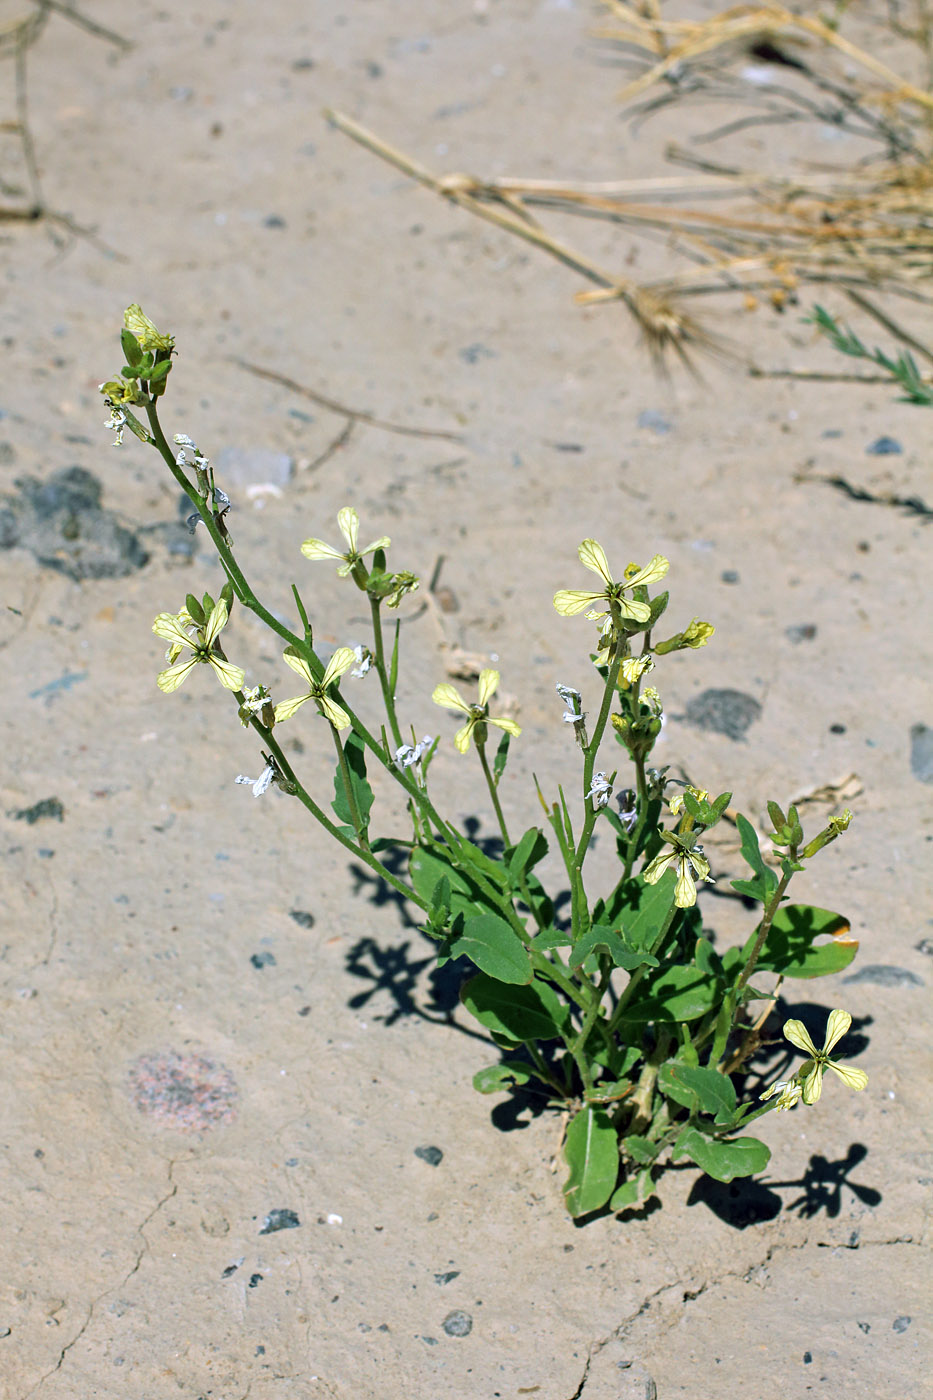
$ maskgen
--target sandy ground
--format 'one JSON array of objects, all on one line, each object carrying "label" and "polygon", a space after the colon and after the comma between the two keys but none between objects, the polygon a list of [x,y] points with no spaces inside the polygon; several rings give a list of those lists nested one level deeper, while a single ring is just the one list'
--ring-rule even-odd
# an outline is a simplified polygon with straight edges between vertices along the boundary
[{"label": "sandy ground", "polygon": [[[799,473],[841,475],[868,491],[929,498],[929,414],[896,403],[892,390],[749,379],[734,363],[660,381],[619,308],[575,308],[573,274],[434,198],[326,126],[320,109],[335,104],[438,169],[601,179],[658,173],[677,113],[634,135],[613,104],[622,75],[586,35],[595,12],[574,0],[203,3],[138,7],[87,0],[86,14],[134,40],[124,54],[55,15],[29,59],[31,119],[48,205],[99,231],[97,243],[50,222],[0,225],[4,354],[0,417],[3,720],[2,1103],[0,1394],[6,1400],[456,1398],[898,1400],[930,1394],[928,1115],[931,825],[929,524],[911,512],[855,500]],[[392,535],[394,562],[428,575],[442,553],[448,638],[498,664],[525,728],[504,788],[516,825],[536,820],[531,770],[564,778],[574,769],[554,682],[585,683],[587,634],[551,612],[554,588],[582,586],[575,546],[594,532],[617,562],[668,555],[674,618],[710,617],[714,644],[671,660],[659,680],[670,718],[660,753],[758,819],[766,804],[857,774],[854,826],[801,883],[801,897],[846,911],[863,950],[849,974],[789,989],[791,1014],[848,1006],[870,1086],[857,1100],[831,1084],[817,1108],[764,1121],[772,1163],[763,1180],[722,1188],[683,1168],[664,1180],[662,1208],[574,1225],[561,1205],[557,1120],[474,1094],[471,1075],[496,1056],[463,1017],[417,928],[274,792],[257,801],[232,779],[262,767],[255,745],[202,672],[172,699],[157,692],[152,616],[219,582],[207,548],[184,531],[176,491],[141,444],[111,447],[96,384],[119,367],[119,319],[131,300],[178,337],[165,421],[227,466],[237,547],[261,597],[290,617],[292,578],[311,595],[319,637],[335,642],[365,635],[351,589],[297,552],[307,534],[333,537],[338,507],[356,503],[367,531]],[[829,362],[799,318],[706,307],[713,324],[766,365]],[[405,710],[419,733],[450,729],[428,698],[444,671],[437,627],[426,612],[406,625]],[[476,774],[447,741],[434,771],[454,810],[490,826]],[[282,671],[276,645],[241,613],[230,633],[254,681]],[[240,367],[259,364],[420,437],[346,418]],[[634,240],[608,225],[576,224],[575,239],[610,266],[632,265]],[[753,697],[744,734],[697,725],[715,688]],[[708,918],[722,939],[744,929],[734,902],[708,895]],[[328,792],[329,764],[308,721],[304,770]],[[720,891],[739,870],[736,851],[714,848]],[[903,449],[884,457],[865,450],[885,434]],[[12,117],[12,65],[4,61],[4,113]]]}]

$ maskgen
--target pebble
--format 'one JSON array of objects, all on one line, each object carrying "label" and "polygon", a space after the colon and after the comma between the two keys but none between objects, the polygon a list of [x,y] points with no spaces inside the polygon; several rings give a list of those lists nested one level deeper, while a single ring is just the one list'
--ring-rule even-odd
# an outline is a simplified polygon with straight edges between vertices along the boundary
[{"label": "pebble", "polygon": [[447,1314],[442,1323],[443,1330],[449,1337],[464,1337],[470,1334],[473,1324],[471,1316],[462,1310],[454,1310]]},{"label": "pebble", "polygon": [[56,796],[37,801],[33,806],[8,813],[13,820],[22,820],[32,825],[41,820],[48,819],[62,822],[64,818],[64,808],[62,803]]},{"label": "pebble", "polygon": [[434,1167],[438,1166],[442,1160],[444,1155],[442,1150],[435,1146],[419,1146],[414,1149],[414,1155],[421,1160]]},{"label": "pebble", "polygon": [[872,964],[862,968],[857,972],[843,979],[845,984],[869,983],[884,986],[892,986],[905,984],[923,986],[925,981],[912,971],[894,965]]},{"label": "pebble", "polygon": [[315,922],[314,916],[310,912],[301,910],[292,910],[288,912],[291,919],[302,928],[309,929],[313,927]]},{"label": "pebble", "polygon": [[723,734],[736,742],[743,740],[748,728],[760,717],[762,710],[760,703],[750,695],[733,689],[713,689],[704,690],[687,704],[685,717],[687,722],[696,728]]},{"label": "pebble", "polygon": [[458,350],[458,356],[463,362],[469,365],[476,365],[482,358],[496,358],[496,353],[481,343],[477,342]]},{"label": "pebble", "polygon": [[896,1318],[892,1325],[894,1331],[900,1334],[906,1332],[911,1323],[912,1319],[910,1315],[901,1315]]},{"label": "pebble", "polygon": [[253,967],[259,970],[266,966],[276,966],[276,959],[274,954],[268,951],[264,951],[260,953],[251,955],[250,960]]},{"label": "pebble", "polygon": [[300,1227],[300,1221],[296,1212],[288,1208],[278,1208],[270,1211],[264,1218],[263,1225],[259,1232],[260,1235],[267,1235],[281,1230],[292,1229]]},{"label": "pebble", "polygon": [[795,644],[815,639],[817,635],[817,625],[810,623],[789,626],[785,630],[785,634],[790,641]]},{"label": "pebble", "polygon": [[637,426],[642,429],[647,429],[658,435],[664,435],[673,431],[674,427],[672,420],[662,413],[652,409],[647,409],[640,412],[637,419]]},{"label": "pebble", "polygon": [[877,456],[898,455],[903,452],[903,447],[897,439],[884,435],[878,438],[865,449],[867,455]]},{"label": "pebble", "polygon": [[933,783],[933,729],[922,723],[915,723],[910,730],[910,765],[913,776],[922,783]]},{"label": "pebble", "polygon": [[434,1276],[435,1283],[441,1286],[448,1284],[461,1275],[459,1269],[442,1273],[436,1273]]}]

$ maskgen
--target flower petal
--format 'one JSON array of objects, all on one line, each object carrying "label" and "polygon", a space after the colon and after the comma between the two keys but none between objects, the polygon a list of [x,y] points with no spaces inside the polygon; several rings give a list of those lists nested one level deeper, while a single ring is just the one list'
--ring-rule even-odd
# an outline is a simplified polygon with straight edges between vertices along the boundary
[{"label": "flower petal", "polygon": [[300,707],[311,698],[310,692],[302,695],[281,701],[275,705],[274,712],[275,722],[279,723],[293,716]]},{"label": "flower petal", "polygon": [[383,536],[358,551],[361,556],[372,553],[379,549],[388,549],[392,543],[389,537]]},{"label": "flower petal", "polygon": [[856,1091],[864,1090],[868,1082],[868,1076],[864,1071],[850,1066],[842,1065],[832,1061],[828,1061],[828,1067],[838,1075],[848,1087]]},{"label": "flower petal", "polygon": [[198,662],[198,658],[192,655],[188,660],[163,671],[157,676],[157,684],[162,693],[170,693],[174,691],[181,685]]},{"label": "flower petal", "polygon": [[159,613],[152,625],[152,631],[159,637],[174,644],[192,647],[193,643],[191,638],[181,625],[177,616],[169,613]]},{"label": "flower petal", "polygon": [[604,594],[577,590],[559,590],[553,596],[553,606],[560,615],[569,616],[577,614],[590,607],[604,600]]},{"label": "flower petal", "polygon": [[837,1043],[847,1032],[851,1024],[852,1018],[848,1012],[840,1009],[835,1009],[830,1014],[828,1021],[826,1035],[823,1048],[824,1052],[828,1054]]},{"label": "flower petal", "polygon": [[322,713],[337,730],[350,727],[351,721],[345,710],[328,696],[324,695],[317,698]]},{"label": "flower petal", "polygon": [[221,599],[214,606],[209,617],[204,635],[205,643],[208,647],[212,646],[214,641],[228,621],[229,613],[225,600]]},{"label": "flower petal", "polygon": [[458,730],[454,737],[455,746],[460,754],[465,754],[469,750],[470,737],[473,729],[476,723],[475,717],[471,716],[463,727]]},{"label": "flower petal", "polygon": [[354,555],[357,551],[356,547],[358,535],[359,519],[358,514],[354,508],[349,506],[343,508],[338,512],[337,519],[338,525],[349,547],[348,552]]},{"label": "flower petal", "polygon": [[665,851],[658,854],[649,864],[642,873],[645,882],[652,885],[658,882],[671,863],[678,859],[678,853],[674,851]]},{"label": "flower petal", "polygon": [[650,608],[647,604],[634,600],[620,599],[619,606],[622,617],[628,617],[640,623],[646,622],[650,617]]},{"label": "flower petal", "polygon": [[497,727],[504,731],[513,737],[518,737],[521,733],[521,727],[515,721],[508,718],[489,718],[488,723]]},{"label": "flower petal", "polygon": [[337,648],[328,662],[320,685],[325,689],[334,683],[356,663],[356,657],[353,649],[344,646]]},{"label": "flower petal", "polygon": [[470,715],[472,714],[471,706],[466,703],[454,686],[449,683],[443,683],[436,686],[432,694],[432,699],[434,703],[449,709]]},{"label": "flower petal", "polygon": [[624,584],[627,589],[638,585],[654,583],[666,576],[670,566],[669,561],[662,555],[656,554],[647,565],[629,577],[625,577]]},{"label": "flower petal", "polygon": [[283,659],[289,667],[303,678],[312,687],[316,682],[307,660],[292,647],[288,646],[283,653]]},{"label": "flower petal", "polygon": [[688,857],[680,857],[675,892],[674,904],[679,908],[688,908],[696,905],[696,886],[693,879]]},{"label": "flower petal", "polygon": [[585,567],[601,576],[607,585],[611,585],[614,581],[610,572],[607,558],[601,545],[593,539],[586,539],[579,545],[578,554],[581,562]]},{"label": "flower petal", "polygon": [[802,1087],[801,1097],[805,1104],[810,1105],[818,1101],[821,1095],[823,1067],[821,1062],[807,1062],[798,1073]]},{"label": "flower petal", "polygon": [[478,704],[485,708],[498,687],[501,673],[494,669],[488,668],[482,670],[478,679]]},{"label": "flower petal", "polygon": [[224,687],[232,691],[241,690],[245,677],[245,671],[212,652],[208,656],[208,661]]},{"label": "flower petal", "polygon": [[310,560],[322,560],[329,559],[344,560],[344,554],[321,540],[314,538],[309,538],[302,543],[301,552]]},{"label": "flower petal", "polygon": [[795,1046],[809,1056],[816,1056],[817,1052],[812,1040],[802,1022],[796,1019],[787,1021],[783,1027],[783,1035]]}]

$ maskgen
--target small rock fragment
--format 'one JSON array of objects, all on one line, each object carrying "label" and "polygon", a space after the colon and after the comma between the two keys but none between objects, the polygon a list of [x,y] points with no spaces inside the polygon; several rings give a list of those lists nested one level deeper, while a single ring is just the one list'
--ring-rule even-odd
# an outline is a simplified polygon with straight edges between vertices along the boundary
[{"label": "small rock fragment", "polygon": [[278,1208],[270,1211],[264,1218],[263,1225],[259,1232],[260,1235],[270,1234],[281,1230],[297,1228],[301,1225],[296,1211],[286,1208]]},{"label": "small rock fragment", "polygon": [[910,730],[910,765],[913,776],[918,780],[925,783],[933,783],[933,729],[922,723],[915,723]]},{"label": "small rock fragment", "polygon": [[868,983],[884,986],[890,986],[907,984],[921,986],[925,985],[923,979],[911,971],[894,965],[872,964],[862,968],[857,972],[843,979],[845,984]]},{"label": "small rock fragment", "polygon": [[435,1167],[439,1165],[443,1158],[443,1151],[439,1148],[435,1146],[419,1146],[414,1149],[414,1155],[428,1164]]},{"label": "small rock fragment", "polygon": [[898,455],[903,452],[903,447],[897,439],[887,435],[883,435],[878,438],[865,449],[867,455],[877,456]]},{"label": "small rock fragment", "polygon": [[444,1332],[450,1337],[464,1337],[470,1334],[473,1325],[471,1315],[461,1310],[452,1310],[444,1319],[442,1325]]},{"label": "small rock fragment", "polygon": [[742,740],[751,724],[759,718],[762,712],[761,704],[750,695],[733,689],[713,689],[704,690],[687,704],[685,717],[688,723],[700,729],[723,734],[735,741]]}]

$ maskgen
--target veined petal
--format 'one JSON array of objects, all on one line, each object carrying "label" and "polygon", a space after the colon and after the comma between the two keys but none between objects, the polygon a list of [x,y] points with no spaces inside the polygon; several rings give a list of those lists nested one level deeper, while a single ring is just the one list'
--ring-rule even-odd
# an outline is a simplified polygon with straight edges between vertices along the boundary
[{"label": "veined petal", "polygon": [[822,1087],[823,1066],[821,1062],[808,1063],[797,1073],[800,1077],[802,1086],[802,1101],[809,1106],[818,1101],[821,1095]]},{"label": "veined petal", "polygon": [[343,729],[349,727],[351,723],[350,718],[340,705],[324,694],[323,696],[316,697],[322,713],[336,729]]},{"label": "veined petal", "polygon": [[391,544],[391,538],[384,536],[369,544],[358,552],[362,556],[372,553],[379,549],[388,549]]},{"label": "veined petal", "polygon": [[590,607],[604,600],[604,594],[600,593],[577,590],[560,590],[553,596],[553,605],[556,611],[561,615],[569,616],[577,614]]},{"label": "veined petal", "polygon": [[614,581],[610,572],[607,558],[603,549],[599,543],[592,539],[585,539],[578,548],[578,555],[581,562],[585,567],[601,576],[607,585],[611,585]]},{"label": "veined petal", "polygon": [[472,711],[471,706],[466,703],[454,686],[449,683],[441,683],[433,689],[432,700],[439,705],[449,709],[471,715]]},{"label": "veined petal", "polygon": [[648,564],[631,576],[624,579],[624,587],[629,588],[639,585],[654,583],[666,576],[670,566],[669,562],[663,555],[655,554]]},{"label": "veined petal", "polygon": [[218,656],[214,653],[210,653],[207,658],[209,663],[214,670],[224,687],[232,691],[237,691],[242,687],[245,677],[245,671],[230,662]]},{"label": "veined petal", "polygon": [[346,646],[337,648],[328,662],[321,683],[322,687],[326,688],[333,684],[357,662],[354,650]]},{"label": "veined petal", "polygon": [[298,674],[312,687],[316,682],[307,660],[296,651],[293,647],[289,646],[283,653],[283,659],[290,668]]},{"label": "veined petal", "polygon": [[310,560],[336,559],[343,561],[344,554],[321,540],[314,538],[309,538],[302,543],[301,552]]},{"label": "veined petal", "polygon": [[359,519],[358,514],[354,508],[349,506],[343,508],[338,512],[337,519],[338,525],[349,547],[349,552],[354,555],[357,551],[356,547],[358,535]]},{"label": "veined petal", "polygon": [[650,616],[650,608],[647,604],[634,600],[623,599],[619,599],[619,607],[621,615],[642,623],[647,621]]},{"label": "veined petal", "polygon": [[643,871],[643,877],[646,883],[653,884],[658,882],[670,864],[678,859],[677,851],[666,851],[658,854]]},{"label": "veined petal", "polygon": [[190,647],[194,645],[191,638],[181,625],[177,616],[169,613],[159,613],[152,625],[152,631],[159,637],[176,645],[182,645]]},{"label": "veined petal", "polygon": [[679,862],[674,903],[679,908],[688,908],[696,904],[696,888],[690,868],[690,864],[688,858],[682,858]]},{"label": "veined petal", "polygon": [[274,717],[277,724],[293,716],[296,711],[307,701],[311,698],[310,692],[306,694],[281,701],[274,707]]},{"label": "veined petal", "polygon": [[828,1061],[828,1067],[838,1075],[848,1087],[856,1091],[862,1091],[867,1085],[869,1076],[863,1071],[853,1067],[842,1065],[832,1061]]},{"label": "veined petal", "polygon": [[514,720],[507,718],[489,718],[487,722],[501,729],[513,737],[518,737],[521,733],[521,727]]},{"label": "veined petal", "polygon": [[697,877],[705,881],[709,881],[710,877],[710,867],[709,862],[704,855],[696,852],[687,853],[687,859]]},{"label": "veined petal", "polygon": [[455,746],[460,754],[465,754],[469,750],[470,737],[476,722],[476,718],[471,716],[463,727],[458,730],[454,737]]},{"label": "veined petal", "polygon": [[227,604],[222,598],[214,605],[207,623],[205,634],[205,643],[208,647],[212,646],[214,641],[228,621],[229,614]]},{"label": "veined petal", "polygon": [[482,670],[478,679],[478,702],[480,706],[485,707],[497,689],[501,674],[495,669],[488,668]]},{"label": "veined petal", "polygon": [[805,1027],[801,1021],[795,1019],[786,1021],[783,1027],[783,1034],[790,1042],[809,1056],[815,1057],[818,1053]]},{"label": "veined petal", "polygon": [[196,656],[192,655],[188,660],[163,671],[157,677],[157,684],[162,693],[170,693],[176,690],[185,680],[198,661]]},{"label": "veined petal", "polygon": [[830,1013],[823,1049],[825,1053],[829,1052],[847,1032],[851,1024],[852,1017],[847,1011],[836,1009]]}]

